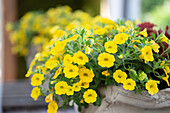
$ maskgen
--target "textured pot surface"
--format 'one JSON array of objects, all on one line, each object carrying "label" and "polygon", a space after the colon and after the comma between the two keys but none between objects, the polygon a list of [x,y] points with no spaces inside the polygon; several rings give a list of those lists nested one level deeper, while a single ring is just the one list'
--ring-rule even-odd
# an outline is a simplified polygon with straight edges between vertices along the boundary
[{"label": "textured pot surface", "polygon": [[29,69],[29,67],[36,54],[38,51],[36,46],[31,46],[29,50],[29,52],[27,56],[25,56],[27,69]]},{"label": "textured pot surface", "polygon": [[152,96],[149,95],[148,92],[144,91],[143,90],[142,94],[136,94],[133,92],[128,91],[124,90],[121,86],[107,86],[107,87],[99,89],[102,96],[103,96],[101,106],[90,106],[89,108],[85,109],[82,110],[81,113],[170,113],[170,88],[169,88],[162,90],[158,93]]}]

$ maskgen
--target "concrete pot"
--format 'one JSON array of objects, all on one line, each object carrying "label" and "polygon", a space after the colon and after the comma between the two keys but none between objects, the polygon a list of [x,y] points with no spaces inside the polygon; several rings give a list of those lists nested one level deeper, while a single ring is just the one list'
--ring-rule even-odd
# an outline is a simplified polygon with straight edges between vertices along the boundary
[{"label": "concrete pot", "polygon": [[158,93],[152,96],[149,95],[147,91],[143,91],[142,94],[136,94],[133,92],[127,91],[122,88],[122,86],[106,86],[108,87],[101,88],[99,89],[102,96],[102,99],[101,106],[94,106],[92,105],[88,107],[90,108],[84,109],[79,113],[170,113],[170,88],[169,88],[162,90]]},{"label": "concrete pot", "polygon": [[29,67],[36,54],[38,51],[37,52],[37,47],[32,45],[29,50],[29,52],[27,56],[25,56],[26,64],[26,68],[29,69]]}]

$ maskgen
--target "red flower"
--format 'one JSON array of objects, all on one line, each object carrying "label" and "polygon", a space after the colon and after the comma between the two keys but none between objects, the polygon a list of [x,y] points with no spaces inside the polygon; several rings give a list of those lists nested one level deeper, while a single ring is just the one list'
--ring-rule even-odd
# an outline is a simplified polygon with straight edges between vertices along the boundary
[{"label": "red flower", "polygon": [[144,22],[138,25],[139,28],[140,26],[140,31],[142,31],[146,28],[149,29],[153,29],[153,28],[155,25],[149,22]]},{"label": "red flower", "polygon": [[[142,31],[146,28],[147,30],[148,36],[152,36],[152,33],[154,33],[157,38],[157,31],[152,28],[156,25],[149,22],[144,22],[140,24],[137,26],[141,29],[139,30]],[[168,32],[169,27],[167,24],[166,28],[165,35],[169,40],[170,38],[170,34]],[[160,47],[159,50],[159,54],[162,54],[163,53],[163,48],[161,44],[161,43],[158,43]],[[169,45],[167,43],[163,42],[162,43],[163,44],[165,48],[164,49],[165,51],[167,49]],[[158,32],[159,34],[163,33],[162,29],[159,29]],[[167,57],[166,53],[165,55],[163,55],[164,58],[168,58]]]},{"label": "red flower", "polygon": [[138,25],[139,28],[140,26],[140,31],[143,31],[146,27],[148,35],[148,36],[152,36],[152,33],[156,34],[154,35],[157,36],[157,31],[153,29],[154,25],[155,27],[156,25],[149,22],[144,22]]},{"label": "red flower", "polygon": [[161,28],[158,30],[159,35],[160,34],[163,32]]},{"label": "red flower", "polygon": [[170,34],[168,32],[169,26],[167,24],[166,28],[165,35],[169,40],[170,38]]},{"label": "red flower", "polygon": [[[159,50],[159,54],[162,54],[163,53],[163,48],[160,42],[159,44],[158,42],[159,47],[160,46]],[[165,48],[164,49],[165,51],[167,49],[169,45],[167,43],[163,42],[162,43],[163,44]],[[163,55],[164,58],[168,58],[167,57],[166,53],[165,55]]]}]

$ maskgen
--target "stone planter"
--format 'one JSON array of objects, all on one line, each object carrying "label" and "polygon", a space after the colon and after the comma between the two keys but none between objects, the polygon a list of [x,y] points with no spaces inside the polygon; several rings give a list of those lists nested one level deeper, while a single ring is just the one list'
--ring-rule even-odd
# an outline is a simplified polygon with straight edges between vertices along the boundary
[{"label": "stone planter", "polygon": [[29,69],[29,65],[30,65],[35,56],[38,51],[37,52],[37,47],[33,45],[32,45],[29,50],[29,52],[27,56],[25,56],[26,64],[26,68]]},{"label": "stone planter", "polygon": [[145,91],[142,92],[142,94],[136,94],[133,92],[127,91],[122,88],[122,86],[107,86],[107,87],[99,89],[101,94],[102,98],[101,106],[94,106],[92,105],[88,107],[90,108],[84,109],[79,113],[170,113],[170,88],[169,88],[162,90],[158,93],[152,96],[151,96]]}]

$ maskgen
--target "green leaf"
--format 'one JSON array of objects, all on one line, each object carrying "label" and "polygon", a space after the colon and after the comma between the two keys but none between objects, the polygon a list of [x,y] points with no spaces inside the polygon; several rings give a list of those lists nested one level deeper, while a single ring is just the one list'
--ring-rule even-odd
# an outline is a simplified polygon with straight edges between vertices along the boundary
[{"label": "green leaf", "polygon": [[144,63],[143,62],[142,67],[145,73],[147,73],[147,74],[152,72],[152,67],[148,65],[150,63],[146,64]]},{"label": "green leaf", "polygon": [[97,98],[97,99],[95,103],[93,104],[99,106],[101,105],[101,99],[98,95]]}]

